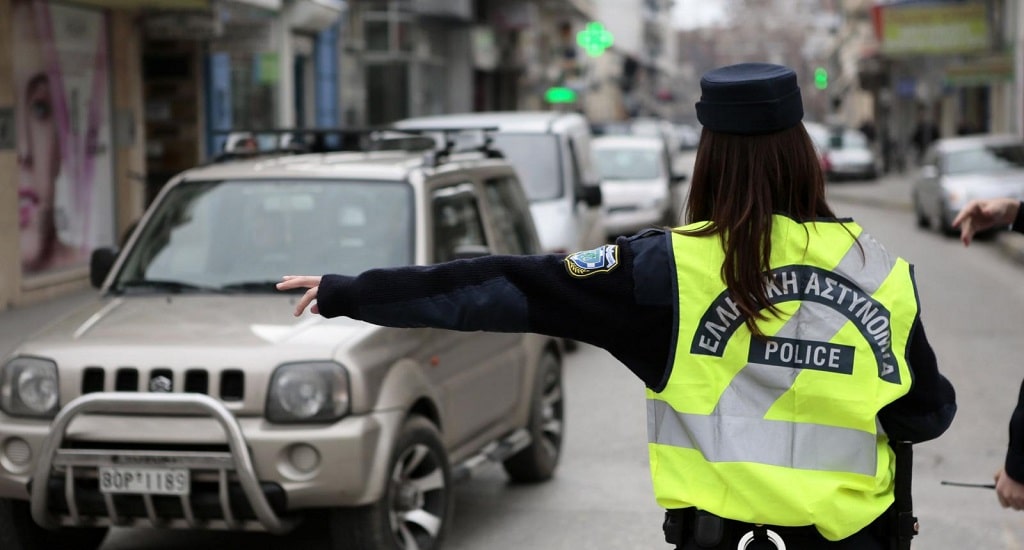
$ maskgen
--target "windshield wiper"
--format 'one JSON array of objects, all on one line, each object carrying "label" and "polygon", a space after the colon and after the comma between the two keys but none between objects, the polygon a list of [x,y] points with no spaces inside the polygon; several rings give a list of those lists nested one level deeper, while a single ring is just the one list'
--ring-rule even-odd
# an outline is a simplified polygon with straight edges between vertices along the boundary
[{"label": "windshield wiper", "polygon": [[148,289],[171,292],[172,293],[195,292],[220,292],[219,288],[180,281],[172,280],[148,279],[136,279],[120,282],[116,287],[117,291],[122,292],[128,289]]},{"label": "windshield wiper", "polygon": [[225,284],[220,287],[221,291],[234,292],[279,292],[275,286],[281,281],[279,280],[265,280],[243,281],[234,282]]}]

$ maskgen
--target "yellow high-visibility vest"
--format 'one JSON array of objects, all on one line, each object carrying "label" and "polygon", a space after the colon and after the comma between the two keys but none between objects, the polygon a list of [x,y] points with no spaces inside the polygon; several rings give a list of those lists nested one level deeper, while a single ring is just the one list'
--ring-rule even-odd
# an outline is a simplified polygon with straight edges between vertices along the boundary
[{"label": "yellow high-visibility vest", "polygon": [[734,520],[780,526],[814,525],[829,540],[841,540],[863,529],[894,502],[894,456],[877,418],[878,410],[909,392],[912,380],[905,353],[919,306],[911,264],[890,254],[852,221],[819,221],[803,224],[777,214],[773,220],[768,296],[782,313],[758,322],[764,338],[754,338],[720,277],[724,256],[720,238],[671,234],[676,272],[679,320],[672,370],[662,392],[647,391],[650,468],[658,504],[668,509],[694,507]]}]

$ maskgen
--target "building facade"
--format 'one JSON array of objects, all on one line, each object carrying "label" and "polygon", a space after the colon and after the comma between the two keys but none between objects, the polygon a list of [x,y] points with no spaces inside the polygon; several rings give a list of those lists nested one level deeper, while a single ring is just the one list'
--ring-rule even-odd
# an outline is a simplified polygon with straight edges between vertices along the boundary
[{"label": "building facade", "polygon": [[209,0],[88,0],[53,2],[42,0],[0,0],[0,103],[0,265],[0,309],[56,297],[88,286],[88,261],[94,248],[118,245],[160,185],[174,173],[204,161],[217,151],[223,131],[241,126],[334,124],[337,111],[336,29],[345,5],[339,0],[251,0],[213,3]]}]

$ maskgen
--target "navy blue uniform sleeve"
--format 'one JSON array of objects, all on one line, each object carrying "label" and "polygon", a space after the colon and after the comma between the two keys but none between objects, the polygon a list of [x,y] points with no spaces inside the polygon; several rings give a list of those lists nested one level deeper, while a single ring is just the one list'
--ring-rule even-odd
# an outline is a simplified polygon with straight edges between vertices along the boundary
[{"label": "navy blue uniform sleeve", "polygon": [[[533,332],[585,342],[605,349],[627,366],[648,386],[660,384],[665,369],[673,330],[671,303],[663,290],[655,293],[648,287],[638,288],[634,278],[634,264],[637,254],[667,263],[668,255],[652,254],[649,249],[664,248],[665,233],[617,239],[618,262],[612,269],[573,277],[562,255],[510,256],[497,255],[432,265],[369,270],[357,276],[327,275],[322,278],[317,298],[320,314],[326,317],[346,316],[385,326],[402,327],[432,327],[464,331]],[[663,274],[661,279],[669,281],[668,263],[654,269]]]},{"label": "navy blue uniform sleeve", "polygon": [[[357,276],[324,275],[318,293],[318,309],[324,317],[347,316],[381,325],[399,327],[433,327],[465,331],[532,332],[577,340],[606,349],[654,391],[662,390],[673,356],[678,312],[669,234],[656,231],[617,240],[620,261],[613,269],[579,278],[569,274],[564,256],[492,256],[433,265],[371,270]],[[915,380],[909,393],[880,411],[879,418],[890,438],[918,442],[936,438],[949,427],[956,410],[954,388],[938,371],[935,356],[918,319],[907,354]]]},{"label": "navy blue uniform sleeve", "polygon": [[1009,443],[1004,467],[1006,472],[1010,477],[1019,482],[1024,482],[1024,383],[1022,383],[1019,393],[1018,401],[1015,409],[1012,414],[1009,425]]},{"label": "navy blue uniform sleeve", "polygon": [[1018,211],[1016,217],[1011,226],[1012,230],[1019,233],[1024,233],[1024,200],[1018,205]]},{"label": "navy blue uniform sleeve", "polygon": [[885,407],[879,413],[879,420],[891,440],[908,441],[915,443],[931,440],[941,435],[951,424],[956,412],[955,390],[950,382],[939,372],[934,352],[927,339],[923,325],[918,317],[913,327],[907,354],[913,377],[912,387],[909,393]]}]

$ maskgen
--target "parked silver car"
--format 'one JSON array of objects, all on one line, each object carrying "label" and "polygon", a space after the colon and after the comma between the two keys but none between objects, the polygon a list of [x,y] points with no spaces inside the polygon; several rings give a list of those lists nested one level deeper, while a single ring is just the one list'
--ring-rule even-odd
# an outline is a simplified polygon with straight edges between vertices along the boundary
[{"label": "parked silver car", "polygon": [[977,135],[959,137],[943,138],[934,142],[924,155],[920,169],[912,188],[912,197],[917,225],[921,227],[930,227],[951,236],[957,233],[950,223],[969,200],[1002,197],[1024,199],[1024,141],[1013,135]]},{"label": "parked silver car", "polygon": [[217,164],[187,171],[166,184],[119,254],[104,249],[93,254],[92,280],[101,289],[95,301],[21,344],[0,366],[0,546],[5,550],[97,548],[110,526],[286,532],[304,521],[314,522],[329,548],[352,550],[439,549],[453,514],[452,484],[486,461],[499,461],[512,480],[532,482],[550,479],[558,463],[563,433],[562,342],[539,335],[386,328],[346,318],[292,317],[296,296],[275,291],[275,283],[288,273],[358,273],[368,268],[430,263],[485,254],[525,254],[541,250],[524,193],[509,162],[480,153],[389,152],[283,156]]}]

